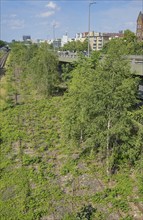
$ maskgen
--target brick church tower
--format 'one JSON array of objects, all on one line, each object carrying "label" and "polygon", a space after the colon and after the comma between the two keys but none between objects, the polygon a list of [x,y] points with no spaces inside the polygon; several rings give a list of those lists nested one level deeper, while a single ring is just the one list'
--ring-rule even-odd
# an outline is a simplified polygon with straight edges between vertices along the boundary
[{"label": "brick church tower", "polygon": [[140,10],[139,16],[138,14],[137,22],[136,35],[139,41],[143,41],[143,14]]}]

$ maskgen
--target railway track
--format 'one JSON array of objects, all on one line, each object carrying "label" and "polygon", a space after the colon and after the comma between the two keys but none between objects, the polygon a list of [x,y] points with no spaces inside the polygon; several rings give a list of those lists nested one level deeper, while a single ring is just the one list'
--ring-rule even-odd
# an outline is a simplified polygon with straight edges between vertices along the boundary
[{"label": "railway track", "polygon": [[2,57],[0,60],[0,69],[3,69],[6,62],[7,58],[9,54],[9,52],[6,52]]}]

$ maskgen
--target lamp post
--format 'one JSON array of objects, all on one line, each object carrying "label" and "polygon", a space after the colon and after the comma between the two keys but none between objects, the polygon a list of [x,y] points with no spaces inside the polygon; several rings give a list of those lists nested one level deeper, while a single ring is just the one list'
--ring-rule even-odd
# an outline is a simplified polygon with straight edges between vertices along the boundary
[{"label": "lamp post", "polygon": [[55,30],[56,24],[53,24],[53,46],[55,52]]},{"label": "lamp post", "polygon": [[88,58],[90,55],[90,11],[91,5],[96,4],[96,2],[90,2],[89,5],[89,12],[88,25]]},{"label": "lamp post", "polygon": [[53,38],[55,41],[55,30],[56,24],[53,24]]}]

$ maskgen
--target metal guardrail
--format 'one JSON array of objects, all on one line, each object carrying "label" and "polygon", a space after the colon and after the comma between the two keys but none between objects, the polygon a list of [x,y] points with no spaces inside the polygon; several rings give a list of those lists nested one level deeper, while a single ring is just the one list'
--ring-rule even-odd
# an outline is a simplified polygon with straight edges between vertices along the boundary
[{"label": "metal guardrail", "polygon": [[63,57],[74,58],[78,58],[77,53],[65,51],[59,51],[57,52],[59,57]]}]

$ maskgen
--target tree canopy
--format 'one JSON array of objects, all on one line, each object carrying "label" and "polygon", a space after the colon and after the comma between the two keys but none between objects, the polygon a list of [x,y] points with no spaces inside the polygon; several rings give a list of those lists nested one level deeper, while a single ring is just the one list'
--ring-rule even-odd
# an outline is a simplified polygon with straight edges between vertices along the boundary
[{"label": "tree canopy", "polygon": [[1,80],[1,97],[4,98],[4,88],[7,93],[7,105],[0,109],[0,124],[1,134],[0,138],[1,158],[1,182],[0,186],[1,206],[0,216],[2,220],[12,220],[16,219],[29,220],[53,219],[62,220],[91,220],[124,219],[133,220],[136,215],[137,219],[142,219],[142,207],[143,185],[142,171],[143,163],[142,157],[143,129],[143,105],[137,98],[139,79],[132,76],[129,62],[124,59],[126,52],[120,41],[115,41],[109,46],[105,56],[101,52],[95,51],[88,58],[80,54],[78,61],[71,66],[67,65],[64,69],[65,76],[62,80],[67,82],[65,94],[53,91],[57,90],[58,76],[57,66],[58,62],[56,54],[50,50],[48,44],[32,45],[26,45],[16,42],[11,45],[11,51],[6,64],[6,71]]},{"label": "tree canopy", "polygon": [[6,45],[6,42],[1,40],[0,41],[0,48]]},{"label": "tree canopy", "polygon": [[101,61],[96,62],[95,66],[93,65],[94,61],[93,57],[90,63],[88,59],[79,60],[79,63],[72,74],[72,78],[69,84],[69,89],[65,97],[64,102],[63,119],[64,131],[67,139],[82,145],[93,147],[97,152],[101,152],[106,155],[108,172],[111,172],[115,168],[122,157],[130,163],[133,163],[135,155],[139,157],[141,150],[141,142],[139,148],[134,148],[134,142],[138,135],[138,129],[131,120],[130,113],[134,107],[135,103],[137,102],[136,98],[138,85],[138,80],[133,79],[128,62],[123,57],[124,46],[123,49],[120,44],[113,45],[111,44],[106,57]]},{"label": "tree canopy", "polygon": [[131,55],[141,55],[143,54],[142,50],[143,46],[143,42],[139,41],[138,40],[136,36],[133,32],[129,30],[125,30],[124,32],[124,36],[123,38],[119,38],[113,39],[107,43],[105,44],[104,45],[102,51],[103,53],[107,53],[110,48],[113,44],[113,48],[115,43],[116,44],[122,45],[122,48],[124,52],[124,54]]},{"label": "tree canopy", "polygon": [[62,50],[65,50],[77,52],[87,51],[88,45],[87,39],[86,38],[83,42],[79,41],[80,40],[76,41],[69,42],[63,46]]},{"label": "tree canopy", "polygon": [[51,96],[54,91],[55,86],[58,82],[59,76],[58,71],[58,61],[57,57],[54,53],[49,50],[48,44],[45,43],[38,46],[35,44],[29,45],[25,45],[21,43],[17,42],[11,45],[12,51],[11,49],[10,57],[8,61],[8,68],[6,77],[7,79],[7,98],[10,102],[15,103],[22,102],[32,98],[32,99],[36,99],[41,96],[46,97]]}]

